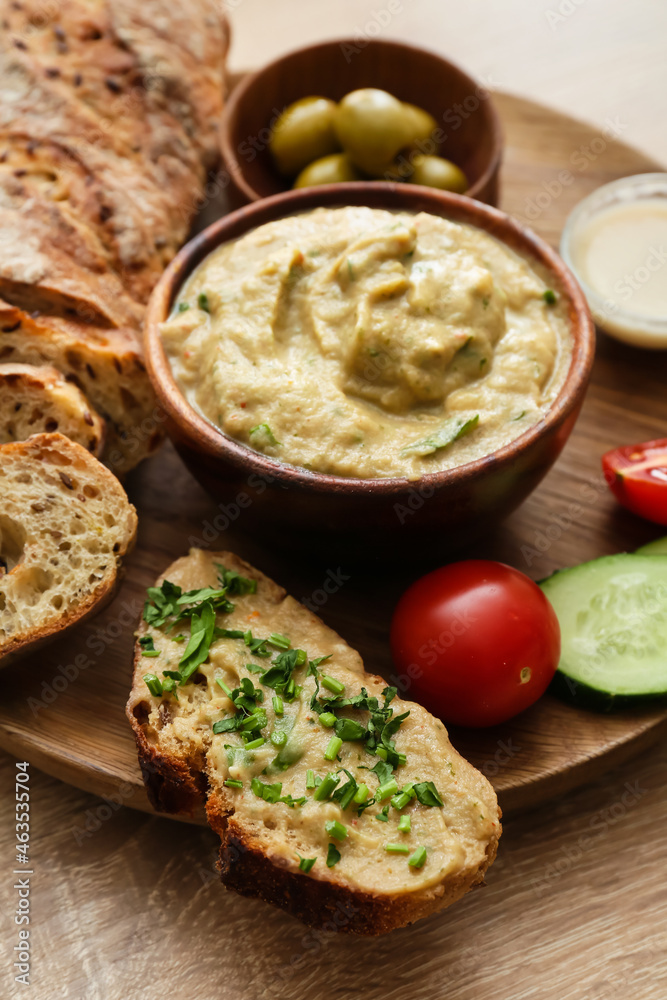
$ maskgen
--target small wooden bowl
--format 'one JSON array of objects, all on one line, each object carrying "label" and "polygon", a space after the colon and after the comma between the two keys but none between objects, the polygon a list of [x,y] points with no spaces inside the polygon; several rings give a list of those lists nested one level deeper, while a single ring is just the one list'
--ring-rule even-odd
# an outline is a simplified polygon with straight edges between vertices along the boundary
[{"label": "small wooden bowl", "polygon": [[[468,198],[414,185],[361,182],[287,192],[244,207],[213,224],[184,247],[163,274],[149,302],[145,326],[145,350],[149,376],[166,415],[166,429],[190,471],[219,502],[223,522],[266,538],[269,544],[363,560],[373,553],[394,560],[403,556],[412,560],[457,548],[485,530],[521,503],[555,462],[573,428],[585,394],[594,356],[594,328],[583,293],[564,263],[548,245],[500,211]],[[180,285],[212,250],[260,225],[298,212],[343,205],[364,205],[388,210],[426,212],[479,227],[548,270],[550,285],[567,301],[574,351],[564,386],[543,419],[510,444],[476,461],[412,481],[402,478],[362,480],[316,473],[278,462],[226,436],[191,407],[176,384],[161,341],[160,325],[169,315]]]},{"label": "small wooden bowl", "polygon": [[242,81],[233,92],[223,114],[221,130],[221,150],[224,167],[229,177],[230,202],[235,207],[288,190],[291,184],[276,171],[268,147],[272,124],[284,108],[300,98],[311,95],[324,96],[337,101],[354,89],[367,87],[380,88],[431,113],[440,126],[437,153],[452,161],[463,170],[470,182],[467,196],[495,205],[498,199],[498,176],[502,153],[503,139],[499,118],[488,92],[458,67],[436,53],[397,41],[369,40],[361,47],[358,40],[344,39],[311,45],[287,54]]}]

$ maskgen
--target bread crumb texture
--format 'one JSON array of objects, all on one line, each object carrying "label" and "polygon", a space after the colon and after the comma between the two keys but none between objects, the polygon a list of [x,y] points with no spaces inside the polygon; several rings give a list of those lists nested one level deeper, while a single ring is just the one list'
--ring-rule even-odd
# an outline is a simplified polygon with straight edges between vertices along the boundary
[{"label": "bread crumb texture", "polygon": [[34,435],[26,441],[0,445],[0,661],[19,650],[23,651],[98,610],[112,594],[121,560],[133,544],[137,522],[136,512],[115,477],[84,448],[59,433]]},{"label": "bread crumb texture", "polygon": [[0,364],[0,444],[24,440],[36,433],[61,433],[80,444],[96,457],[100,455],[104,440],[104,424],[98,413],[93,409],[81,390],[74,384],[66,381],[57,369],[47,366],[38,367],[20,364]]}]

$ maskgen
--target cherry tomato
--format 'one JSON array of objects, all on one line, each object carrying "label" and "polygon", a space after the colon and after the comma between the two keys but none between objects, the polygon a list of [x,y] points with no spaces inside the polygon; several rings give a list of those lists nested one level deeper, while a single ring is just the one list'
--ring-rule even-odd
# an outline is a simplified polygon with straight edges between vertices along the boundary
[{"label": "cherry tomato", "polygon": [[488,560],[469,560],[442,567],[418,579],[403,595],[396,606],[391,627],[391,645],[403,695],[418,701],[446,722],[472,727],[497,725],[527,708],[543,694],[556,671],[560,655],[560,630],[554,609],[538,586],[524,574],[506,565]]},{"label": "cherry tomato", "polygon": [[667,525],[667,438],[634,445],[621,447],[608,452],[602,457],[602,466],[608,485],[619,502],[634,513],[658,524]]}]

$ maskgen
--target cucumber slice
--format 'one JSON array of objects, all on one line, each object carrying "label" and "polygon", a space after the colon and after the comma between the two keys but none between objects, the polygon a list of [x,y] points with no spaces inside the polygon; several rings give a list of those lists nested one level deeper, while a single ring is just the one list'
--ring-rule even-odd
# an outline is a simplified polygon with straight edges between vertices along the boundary
[{"label": "cucumber slice", "polygon": [[561,660],[551,688],[554,693],[572,702],[599,710],[607,711],[646,700],[667,698],[667,555],[620,554],[601,558],[570,569],[560,571],[540,584],[555,610],[561,626]]},{"label": "cucumber slice", "polygon": [[642,555],[667,554],[667,537],[663,537],[652,542],[636,550],[635,554]]}]

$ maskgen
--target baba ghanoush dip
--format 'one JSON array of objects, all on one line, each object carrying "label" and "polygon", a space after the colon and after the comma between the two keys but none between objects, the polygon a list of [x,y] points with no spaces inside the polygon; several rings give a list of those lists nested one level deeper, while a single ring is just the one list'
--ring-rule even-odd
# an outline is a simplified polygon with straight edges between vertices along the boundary
[{"label": "baba ghanoush dip", "polygon": [[268,223],[214,250],[187,279],[160,334],[177,383],[191,405],[228,436],[277,460],[313,471],[354,478],[401,477],[413,479],[484,457],[516,438],[541,419],[558,394],[567,373],[572,351],[566,307],[534,265],[481,229],[427,214],[398,213],[361,207],[316,210]]}]

